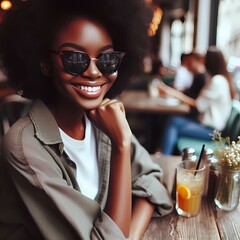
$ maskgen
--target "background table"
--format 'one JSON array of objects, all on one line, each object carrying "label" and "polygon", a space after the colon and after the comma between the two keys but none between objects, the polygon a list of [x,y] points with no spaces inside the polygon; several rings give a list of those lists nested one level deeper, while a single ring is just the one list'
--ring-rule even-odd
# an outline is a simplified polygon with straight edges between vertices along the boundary
[{"label": "background table", "polygon": [[150,97],[147,92],[148,91],[130,90],[126,90],[121,94],[120,99],[123,103],[127,112],[132,112],[153,113],[179,113],[183,114],[188,113],[190,109],[188,105],[180,103],[175,105],[169,104],[167,104],[167,100],[165,105],[163,99],[164,98],[154,97]]},{"label": "background table", "polygon": [[140,142],[150,153],[154,153],[159,146],[159,142],[161,137],[163,127],[169,115],[176,114],[184,114],[188,113],[190,109],[188,105],[180,103],[176,105],[168,104],[163,98],[155,97],[150,97],[147,91],[139,90],[125,90],[121,95],[119,99],[122,101],[125,107],[127,119],[134,135],[137,137]]}]

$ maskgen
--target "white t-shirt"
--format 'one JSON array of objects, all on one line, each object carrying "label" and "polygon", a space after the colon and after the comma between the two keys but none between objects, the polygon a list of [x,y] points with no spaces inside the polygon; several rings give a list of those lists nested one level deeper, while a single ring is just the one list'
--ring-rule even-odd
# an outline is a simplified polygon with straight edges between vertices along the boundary
[{"label": "white t-shirt", "polygon": [[186,67],[182,66],[181,66],[177,69],[176,74],[174,80],[174,88],[178,90],[182,91],[186,90],[190,88],[193,82],[193,75]]},{"label": "white t-shirt", "polygon": [[96,144],[96,140],[93,127],[90,121],[85,117],[86,128],[85,129],[85,138],[82,140],[77,140],[72,138],[60,129],[60,134],[64,144],[64,149],[65,151],[72,161],[74,161],[76,165],[76,175],[79,186],[82,193],[91,199],[93,199],[96,197],[99,187],[99,170],[97,157]]},{"label": "white t-shirt", "polygon": [[225,126],[230,115],[232,105],[232,101],[228,81],[224,76],[220,75],[216,75],[209,80],[201,91],[197,99],[196,98],[197,109],[200,113],[199,117],[199,121],[203,124],[207,126],[211,127],[219,131],[223,130]]}]

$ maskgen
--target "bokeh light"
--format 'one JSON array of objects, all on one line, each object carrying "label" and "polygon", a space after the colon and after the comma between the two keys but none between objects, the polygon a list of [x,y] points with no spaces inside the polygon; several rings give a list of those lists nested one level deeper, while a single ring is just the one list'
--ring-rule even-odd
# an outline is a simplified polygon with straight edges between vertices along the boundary
[{"label": "bokeh light", "polygon": [[7,0],[3,0],[5,1],[2,1],[0,5],[2,10],[9,10],[12,6],[12,5],[11,1]]},{"label": "bokeh light", "polygon": [[162,9],[156,6],[153,7],[154,11],[153,18],[148,31],[148,35],[152,37],[153,36],[155,35],[161,21],[162,16],[163,14]]}]

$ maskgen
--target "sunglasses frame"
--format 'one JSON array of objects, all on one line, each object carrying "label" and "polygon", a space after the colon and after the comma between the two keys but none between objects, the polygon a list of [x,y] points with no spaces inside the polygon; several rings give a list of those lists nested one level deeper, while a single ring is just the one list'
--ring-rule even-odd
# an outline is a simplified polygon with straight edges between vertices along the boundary
[{"label": "sunglasses frame", "polygon": [[[86,52],[74,50],[63,50],[57,51],[49,49],[51,50],[48,50],[52,53],[60,55],[61,60],[65,70],[68,73],[75,76],[83,74],[88,68],[90,64],[91,61],[95,61],[96,63],[96,65],[100,72],[104,75],[110,75],[117,71],[118,71],[119,68],[123,58],[124,57],[126,53],[124,52],[116,51],[101,53],[95,58],[91,58]],[[66,53],[80,53],[88,58],[86,58],[88,61],[86,67],[80,72],[76,72],[70,71],[66,65],[64,57],[65,52]],[[118,56],[119,60],[116,67],[115,67],[114,71],[103,71],[104,69],[99,63],[99,59],[102,55],[106,55],[107,54],[113,54]]]}]

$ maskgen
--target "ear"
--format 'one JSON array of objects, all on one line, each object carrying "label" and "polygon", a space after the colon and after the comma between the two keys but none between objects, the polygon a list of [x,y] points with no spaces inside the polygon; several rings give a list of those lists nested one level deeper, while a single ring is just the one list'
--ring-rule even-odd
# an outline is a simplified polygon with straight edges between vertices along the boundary
[{"label": "ear", "polygon": [[49,76],[49,65],[45,62],[42,61],[40,64],[40,68],[43,75],[45,76]]}]

